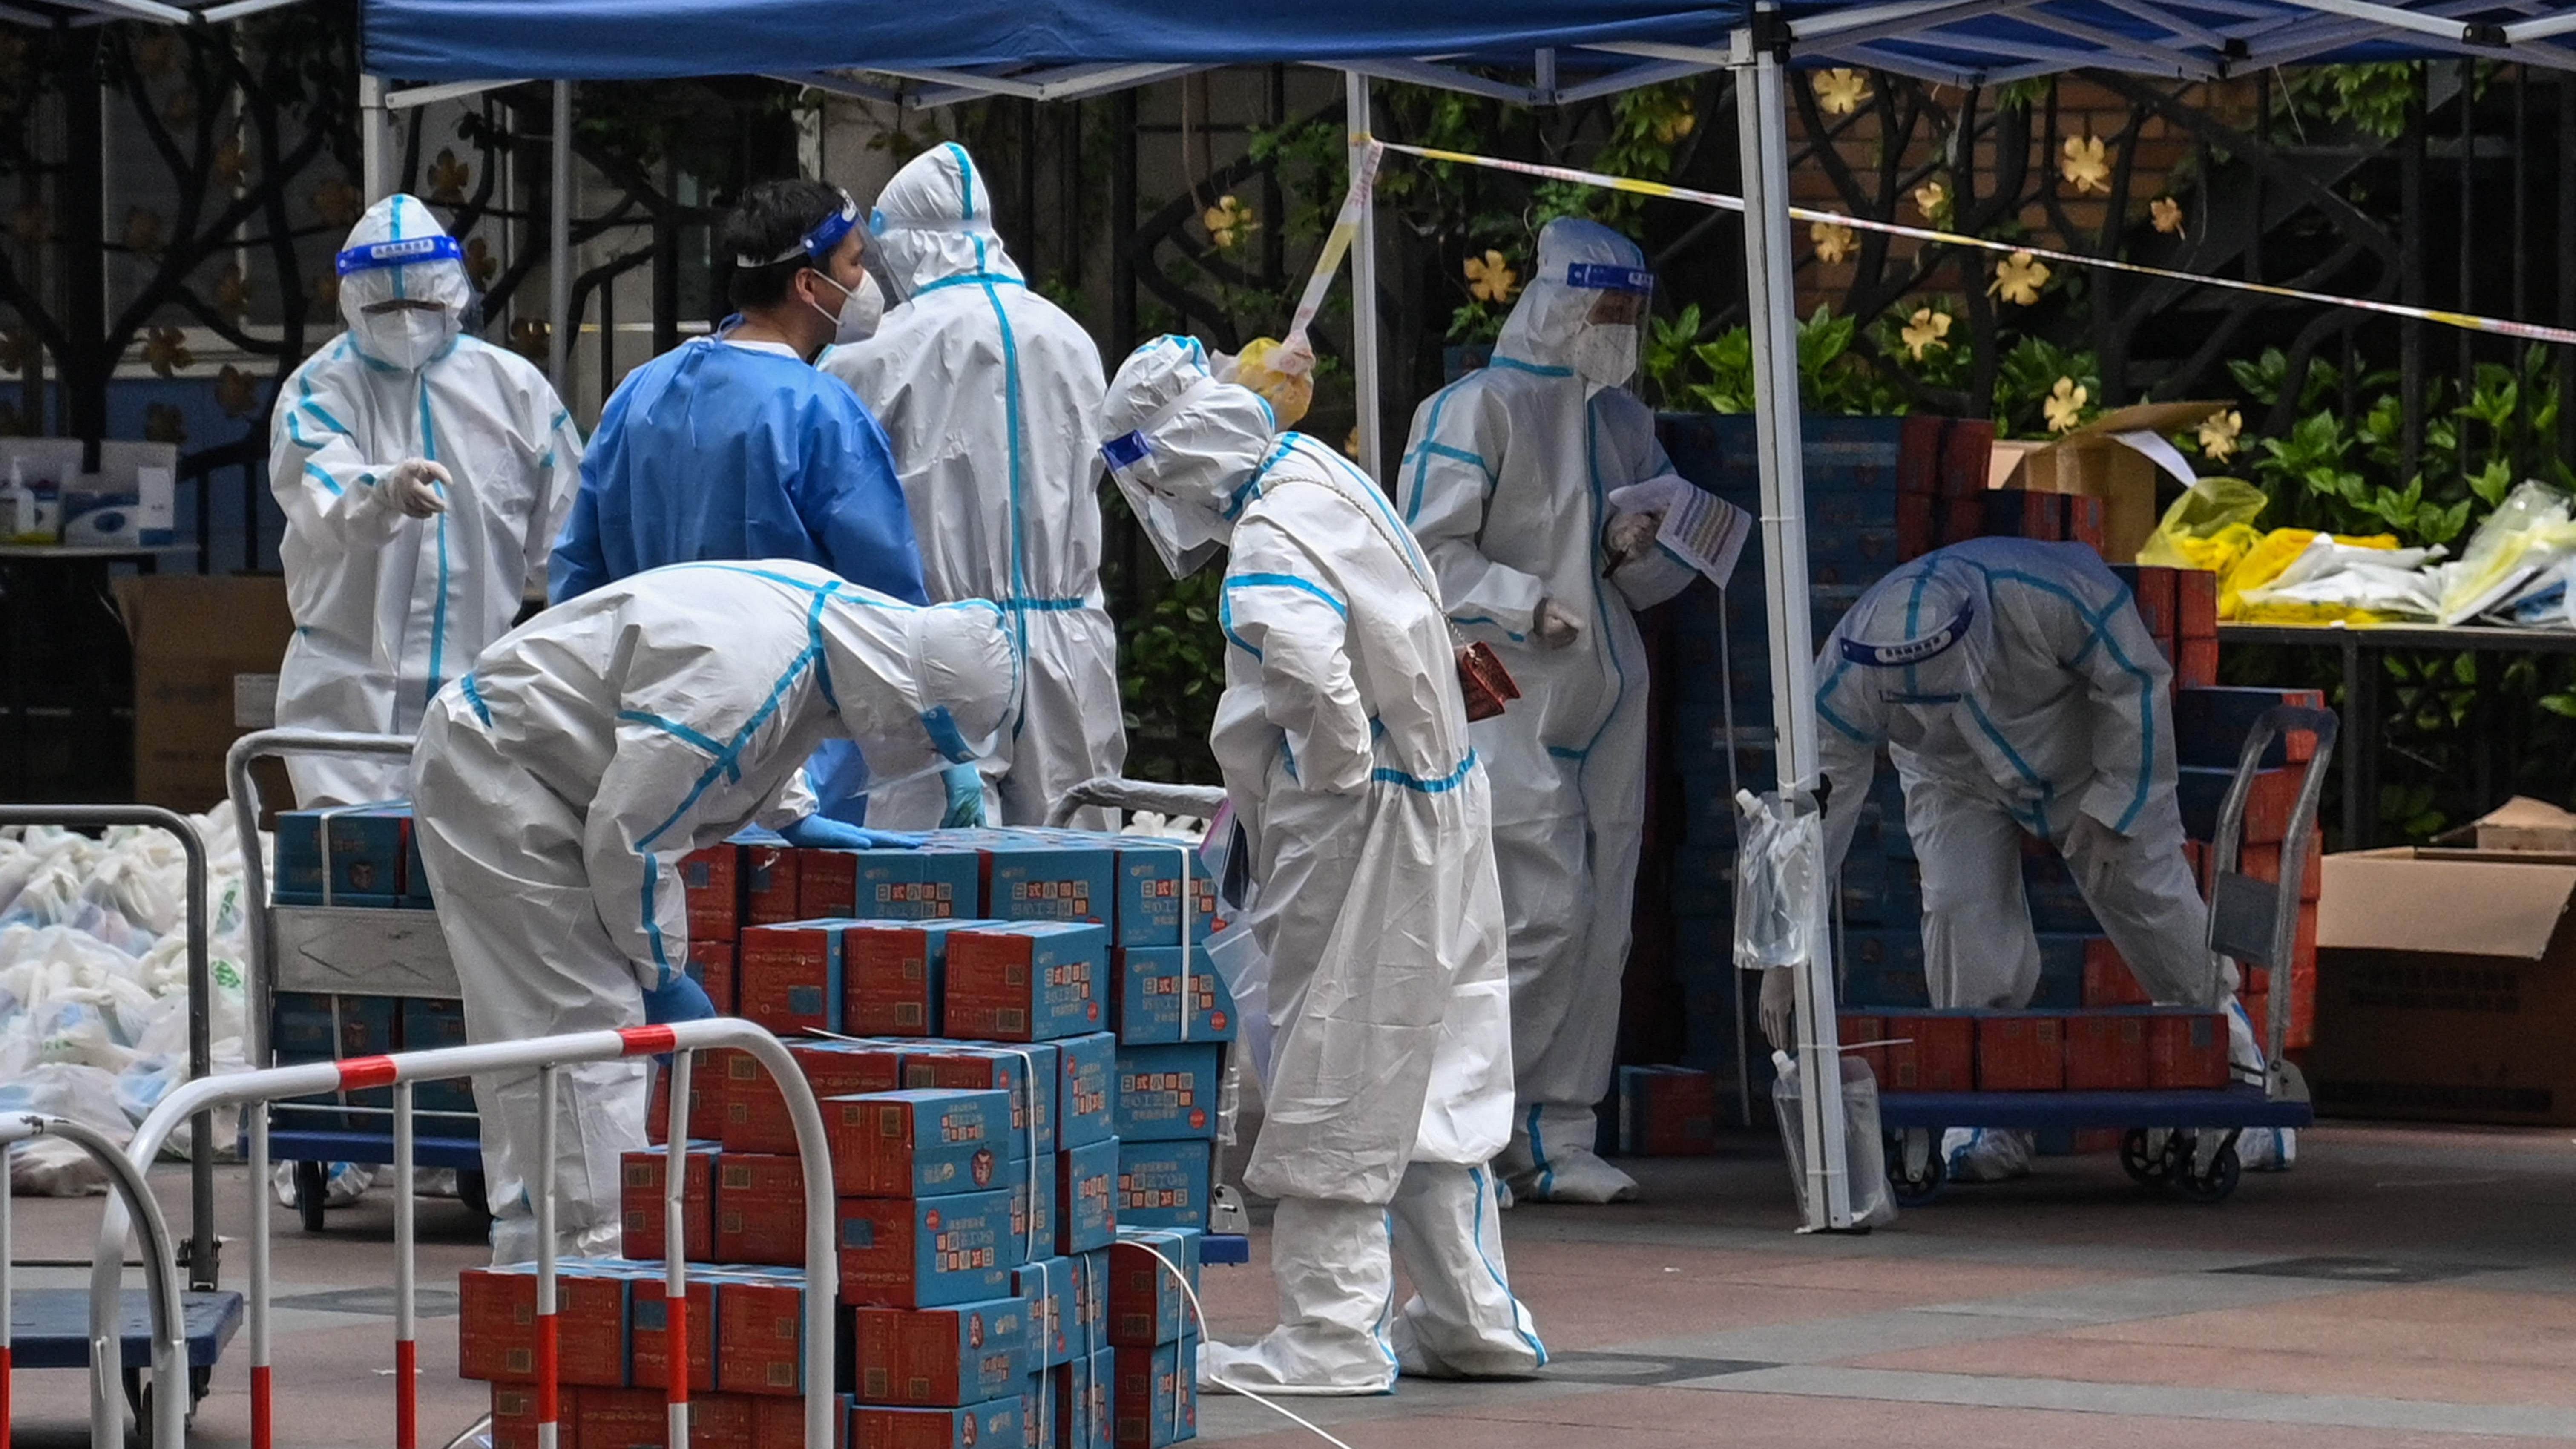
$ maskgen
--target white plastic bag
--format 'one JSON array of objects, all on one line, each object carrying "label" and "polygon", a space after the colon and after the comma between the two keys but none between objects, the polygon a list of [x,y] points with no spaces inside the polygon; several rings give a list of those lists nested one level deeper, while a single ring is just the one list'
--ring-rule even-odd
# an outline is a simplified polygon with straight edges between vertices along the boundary
[{"label": "white plastic bag", "polygon": [[1824,926],[1824,883],[1822,819],[1810,802],[1784,800],[1775,792],[1758,797],[1740,789],[1736,796],[1741,840],[1735,894],[1734,958],[1739,969],[1762,970],[1798,966],[1814,957]]},{"label": "white plastic bag", "polygon": [[[1844,1151],[1850,1205],[1855,1226],[1875,1227],[1894,1222],[1898,1215],[1887,1177],[1877,1086],[1865,1060],[1844,1054],[1838,1058],[1842,1077],[1845,1134]],[[1773,1053],[1777,1077],[1771,1089],[1795,1188],[1803,1210],[1809,1185],[1801,1117],[1802,1098],[1796,1059],[1786,1052]]]},{"label": "white plastic bag", "polygon": [[[94,1067],[59,1062],[39,1065],[0,1083],[0,1111],[31,1111],[66,1118],[96,1129],[120,1144],[130,1132],[130,1123],[117,1101],[114,1075]],[[15,1145],[9,1153],[10,1191],[22,1196],[76,1196],[105,1192],[107,1173],[79,1146],[57,1138],[39,1137]]]}]

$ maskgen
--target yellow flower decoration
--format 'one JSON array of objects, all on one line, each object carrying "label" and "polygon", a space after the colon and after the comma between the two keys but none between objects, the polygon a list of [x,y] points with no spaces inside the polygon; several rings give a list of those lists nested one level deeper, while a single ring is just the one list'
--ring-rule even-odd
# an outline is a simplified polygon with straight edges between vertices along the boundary
[{"label": "yellow flower decoration", "polygon": [[2197,429],[2197,440],[2202,451],[2211,459],[2224,460],[2240,450],[2239,438],[2243,427],[2241,412],[2230,410],[2214,414],[2201,422]]},{"label": "yellow flower decoration", "polygon": [[1500,304],[1510,302],[1519,290],[1519,279],[1503,254],[1496,250],[1488,250],[1480,257],[1470,256],[1464,260],[1462,268],[1472,296],[1479,301]]},{"label": "yellow flower decoration", "polygon": [[2006,302],[2018,305],[2032,305],[2051,276],[2050,269],[2027,251],[2016,251],[1998,264],[1988,290],[1989,294],[1999,296]]},{"label": "yellow flower decoration", "polygon": [[1655,119],[1651,132],[1660,144],[1670,145],[1689,135],[1695,128],[1695,114],[1691,103],[1685,98],[1676,109]]},{"label": "yellow flower decoration", "polygon": [[1925,306],[1917,310],[1901,330],[1900,338],[1913,360],[1920,362],[1929,350],[1937,348],[1946,349],[1946,334],[1953,324],[1953,318],[1947,314]]},{"label": "yellow flower decoration", "polygon": [[1926,220],[1935,224],[1945,224],[1950,214],[1951,202],[1950,192],[1942,181],[1928,180],[1914,189],[1911,195],[1918,210]]},{"label": "yellow flower decoration", "polygon": [[251,374],[228,364],[222,368],[213,388],[217,404],[228,417],[246,417],[257,404],[257,379]]},{"label": "yellow flower decoration", "polygon": [[238,187],[245,181],[248,170],[248,157],[246,148],[238,135],[226,138],[216,149],[212,163],[213,173],[218,182],[227,187]]},{"label": "yellow flower decoration", "polygon": [[1217,203],[1203,211],[1201,221],[1213,244],[1221,250],[1231,250],[1249,238],[1260,226],[1256,212],[1230,193],[1220,197]]},{"label": "yellow flower decoration", "polygon": [[364,208],[364,199],[360,190],[343,179],[334,178],[316,187],[310,198],[314,211],[325,222],[336,227],[348,227],[357,220]]},{"label": "yellow flower decoration", "polygon": [[1811,227],[1811,237],[1817,258],[1824,263],[1840,263],[1856,252],[1856,235],[1852,228],[1835,222],[1819,221]]},{"label": "yellow flower decoration", "polygon": [[220,276],[214,288],[214,299],[219,309],[229,315],[238,317],[248,311],[252,292],[250,280],[238,266],[228,266]]},{"label": "yellow flower decoration", "polygon": [[466,242],[464,264],[469,278],[477,288],[488,288],[499,267],[498,259],[491,251],[484,239],[478,236]]},{"label": "yellow flower decoration", "polygon": [[1355,424],[1350,430],[1342,446],[1342,451],[1354,460],[1358,459],[1361,449],[1361,437],[1359,428]]},{"label": "yellow flower decoration", "polygon": [[1830,115],[1847,115],[1855,112],[1872,97],[1865,76],[1858,69],[1834,68],[1816,73],[1812,83],[1814,92],[1823,111]]},{"label": "yellow flower decoration", "polygon": [[2043,400],[2043,410],[2050,430],[2054,432],[2070,431],[2082,422],[2082,414],[2089,401],[2089,389],[2062,375],[2056,382],[2049,397]]},{"label": "yellow flower decoration", "polygon": [[2098,137],[2067,137],[2062,146],[2061,176],[2080,194],[2109,192],[2110,167],[2104,142]]},{"label": "yellow flower decoration", "polygon": [[2157,197],[2150,204],[2150,213],[2155,230],[2163,234],[2178,235],[2183,234],[2185,223],[2184,211],[2178,200],[2171,197]]},{"label": "yellow flower decoration", "polygon": [[140,256],[156,256],[163,250],[165,221],[157,212],[141,207],[131,207],[125,220],[123,242],[127,249]]},{"label": "yellow flower decoration", "polygon": [[148,336],[144,352],[146,362],[155,373],[165,378],[170,377],[177,371],[191,365],[194,360],[193,353],[185,344],[183,331],[174,327],[152,329]]},{"label": "yellow flower decoration", "polygon": [[455,206],[464,204],[466,187],[472,183],[472,167],[455,156],[453,149],[441,148],[428,170],[431,187],[430,201],[438,205]]}]

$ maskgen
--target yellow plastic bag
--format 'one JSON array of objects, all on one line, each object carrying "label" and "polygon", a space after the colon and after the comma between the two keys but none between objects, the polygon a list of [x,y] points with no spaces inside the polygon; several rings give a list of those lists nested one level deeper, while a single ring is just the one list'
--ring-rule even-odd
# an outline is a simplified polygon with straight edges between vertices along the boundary
[{"label": "yellow plastic bag", "polygon": [[[2306,528],[2283,528],[2266,532],[2222,574],[2219,593],[2219,618],[2247,622],[2313,624],[2344,622],[2358,624],[2386,622],[2400,616],[2345,605],[2289,600],[2271,600],[2249,603],[2244,596],[2275,580],[2310,547],[2320,531]],[[2360,548],[2395,550],[2399,542],[2393,534],[2362,536],[2332,535],[2337,543]]]},{"label": "yellow plastic bag", "polygon": [[1311,405],[1313,393],[1312,371],[1315,360],[1311,349],[1265,337],[1249,341],[1233,359],[1234,374],[1231,380],[1261,395],[1270,405],[1280,429],[1290,428],[1303,418]]},{"label": "yellow plastic bag", "polygon": [[2204,478],[2193,485],[2167,509],[2159,525],[2138,551],[2140,565],[2200,569],[2224,575],[2261,540],[2252,524],[2269,502],[2260,489],[2239,479]]}]

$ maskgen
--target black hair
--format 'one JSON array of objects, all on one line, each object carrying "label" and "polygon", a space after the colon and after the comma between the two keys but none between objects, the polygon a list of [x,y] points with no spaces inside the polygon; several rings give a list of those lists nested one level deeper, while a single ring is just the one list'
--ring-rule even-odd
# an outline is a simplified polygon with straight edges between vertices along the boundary
[{"label": "black hair", "polygon": [[[748,188],[723,221],[716,238],[717,259],[732,264],[738,256],[765,260],[789,251],[825,217],[840,210],[845,201],[841,190],[815,180],[785,179],[760,182]],[[785,300],[794,274],[810,264],[801,251],[785,260],[755,267],[733,266],[727,291],[736,309],[767,308]]]}]

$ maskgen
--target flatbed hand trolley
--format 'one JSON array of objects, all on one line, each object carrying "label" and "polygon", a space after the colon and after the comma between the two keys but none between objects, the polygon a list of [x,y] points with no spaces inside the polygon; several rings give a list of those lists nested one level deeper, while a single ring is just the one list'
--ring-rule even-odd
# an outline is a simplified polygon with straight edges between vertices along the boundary
[{"label": "flatbed hand trolley", "polygon": [[[1143,810],[1212,822],[1228,797],[1219,787],[1168,784],[1105,776],[1076,784],[1049,808],[1048,825],[1061,829],[1083,808],[1100,807],[1132,811]],[[1247,1219],[1238,1193],[1224,1182],[1225,1142],[1213,1144],[1210,1224],[1202,1244],[1201,1263],[1208,1265],[1235,1265],[1249,1262]],[[1225,1054],[1221,1099],[1229,1105],[1238,1099],[1240,1054],[1231,1044]],[[1188,876],[1196,853],[1185,850],[1181,900],[1190,899]],[[1196,917],[1185,905],[1180,914],[1185,939]]]},{"label": "flatbed hand trolley", "polygon": [[[462,995],[434,910],[399,910],[331,905],[283,905],[272,902],[264,865],[255,849],[246,851],[244,896],[250,957],[246,983],[246,1058],[255,1065],[271,1065],[270,1030],[278,992],[454,1000]],[[295,1163],[296,1205],[306,1231],[323,1228],[324,1165],[335,1161],[380,1165],[396,1161],[389,1109],[350,1104],[324,1111],[283,1103],[270,1138],[275,1156]],[[257,760],[292,755],[410,755],[411,736],[271,728],[244,736],[232,745],[226,761],[228,791],[242,840],[256,840],[263,804],[251,767]],[[488,1216],[479,1133],[473,1113],[420,1109],[427,1130],[415,1136],[411,1160],[418,1166],[456,1170],[459,1197],[479,1215]]]},{"label": "flatbed hand trolley", "polygon": [[[219,1245],[215,1232],[212,1117],[201,1113],[190,1122],[191,1230],[185,1242],[175,1242],[163,1228],[143,1263],[173,1270],[170,1282],[153,1275],[150,1295],[125,1295],[103,1338],[94,1339],[85,1305],[89,1295],[77,1289],[40,1289],[10,1295],[6,1189],[0,1185],[0,1426],[8,1423],[6,1379],[10,1368],[102,1368],[93,1362],[92,1343],[113,1341],[119,1345],[117,1373],[141,1406],[141,1371],[150,1366],[146,1314],[159,1312],[165,1287],[181,1338],[192,1392],[175,1401],[186,1412],[204,1395],[212,1368],[241,1320],[242,1295],[219,1291]],[[177,839],[184,854],[190,1081],[211,1075],[213,988],[210,955],[209,866],[204,841],[189,818],[167,809],[138,805],[0,805],[0,826],[52,826],[76,829],[140,826],[165,830]],[[80,1124],[31,1113],[0,1118],[0,1159],[9,1143],[47,1135],[75,1142],[104,1163],[102,1148],[114,1159],[109,1178],[121,1194],[129,1188],[113,1146]],[[83,1266],[30,1260],[16,1266]],[[187,1271],[184,1293],[175,1278],[178,1268]]]},{"label": "flatbed hand trolley", "polygon": [[[2201,1202],[2221,1202],[2235,1190],[2242,1169],[2235,1146],[2245,1129],[2309,1127],[2315,1115],[2304,1078],[2284,1054],[2293,1005],[2298,896],[2339,720],[2331,711],[2283,705],[2269,710],[2251,729],[2222,808],[2211,859],[2208,946],[2213,955],[2270,972],[2263,1040],[2267,1073],[2263,1083],[2194,1091],[1882,1093],[1880,1121],[1890,1134],[1889,1177],[1900,1204],[1924,1203],[1939,1191],[1947,1171],[1939,1147],[1941,1133],[1951,1127],[2019,1129],[2123,1128],[2122,1164],[2135,1181]],[[2259,880],[2240,871],[2245,811],[2256,778],[2276,739],[2307,733],[2314,741],[2283,841],[2276,881]]]}]

